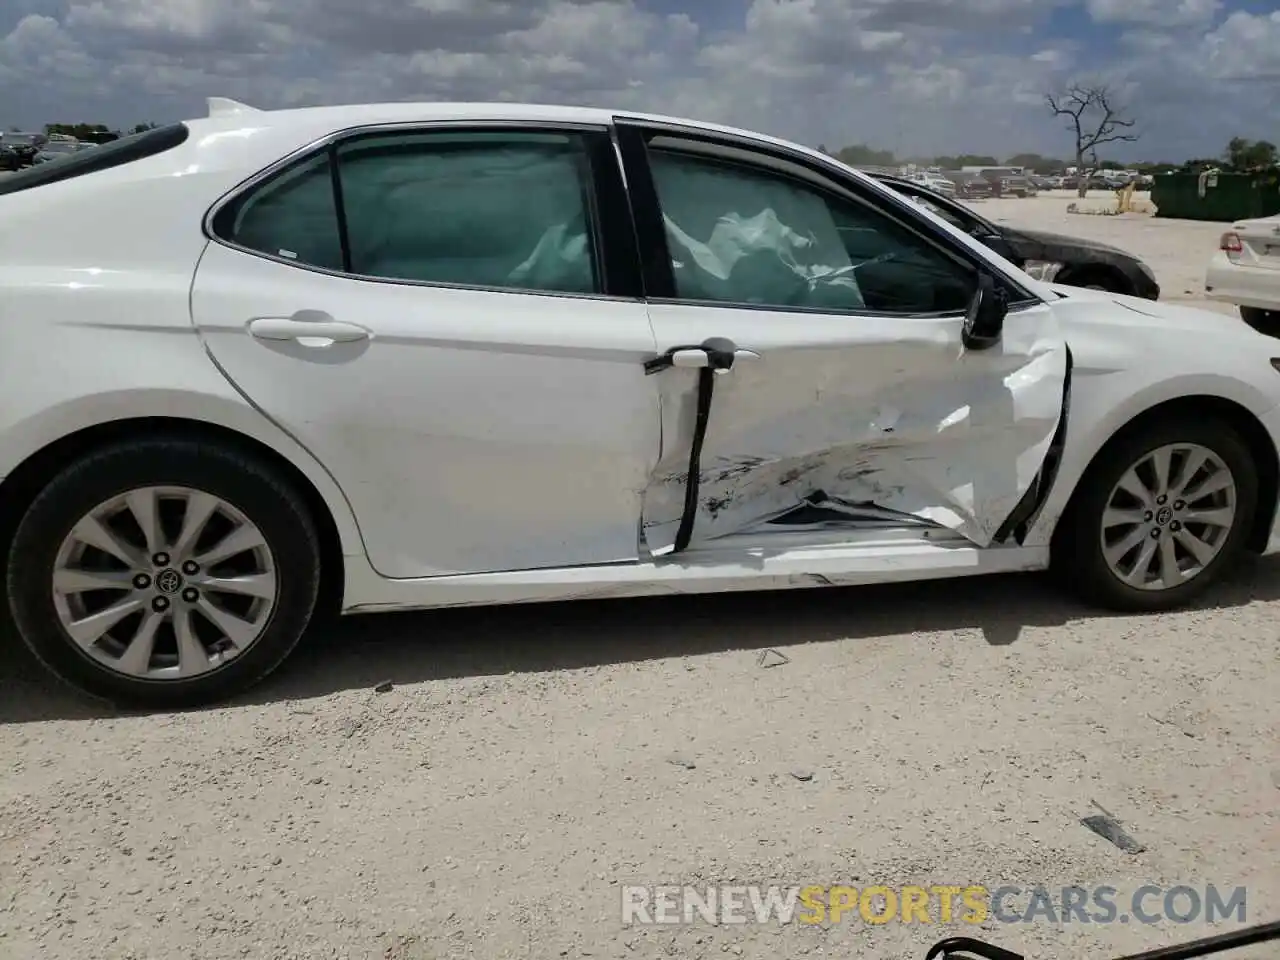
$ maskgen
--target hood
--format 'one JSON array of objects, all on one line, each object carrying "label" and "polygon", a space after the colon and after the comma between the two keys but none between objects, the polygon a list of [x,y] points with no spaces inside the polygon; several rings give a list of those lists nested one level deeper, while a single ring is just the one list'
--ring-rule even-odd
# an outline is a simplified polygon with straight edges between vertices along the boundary
[{"label": "hood", "polygon": [[[1158,327],[1167,330],[1222,335],[1262,336],[1234,316],[1189,306],[1180,306],[1102,291],[1057,284],[1052,284],[1051,289],[1064,297],[1053,302],[1059,313],[1075,317],[1074,322],[1086,322],[1091,324]],[[1084,313],[1074,310],[1077,305],[1093,307]],[[1111,310],[1098,310],[1101,305],[1111,306]]]},{"label": "hood", "polygon": [[1004,227],[1005,234],[1014,234],[1050,249],[1055,247],[1106,253],[1112,256],[1134,261],[1139,260],[1133,254],[1111,245],[1090,239],[1041,231]]}]

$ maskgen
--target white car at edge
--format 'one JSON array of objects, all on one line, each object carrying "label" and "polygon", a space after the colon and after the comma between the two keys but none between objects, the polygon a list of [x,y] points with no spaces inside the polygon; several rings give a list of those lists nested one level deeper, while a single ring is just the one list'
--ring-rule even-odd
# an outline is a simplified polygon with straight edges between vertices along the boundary
[{"label": "white car at edge", "polygon": [[1219,250],[1211,259],[1206,276],[1206,296],[1210,299],[1237,305],[1244,321],[1262,332],[1272,334],[1280,332],[1280,215],[1265,218],[1237,221],[1220,239]]},{"label": "white car at edge", "polygon": [[[1036,281],[926,210],[819,152],[770,138],[695,122],[590,109],[494,104],[387,104],[266,112],[214,99],[208,117],[154,130],[0,180],[0,503],[0,556],[7,557],[8,604],[25,643],[57,674],[90,694],[142,706],[184,706],[228,697],[266,676],[294,647],[320,606],[348,613],[594,597],[861,584],[1056,568],[1089,602],[1138,612],[1179,606],[1218,579],[1243,552],[1276,553],[1280,344],[1220,315]],[[76,219],[75,232],[36,229],[57,218]]]}]

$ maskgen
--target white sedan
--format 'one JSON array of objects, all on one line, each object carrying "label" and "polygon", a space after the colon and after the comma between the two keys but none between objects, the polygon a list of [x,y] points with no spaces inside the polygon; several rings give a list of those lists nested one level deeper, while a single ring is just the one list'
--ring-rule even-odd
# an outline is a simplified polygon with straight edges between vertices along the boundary
[{"label": "white sedan", "polygon": [[911,174],[907,179],[947,196],[955,196],[957,189],[955,183],[942,175],[926,172]]},{"label": "white sedan", "polygon": [[[1090,603],[1138,612],[1176,607],[1217,581],[1243,552],[1276,553],[1280,344],[1220,315],[1037,281],[930,212],[822,153],[767,137],[697,122],[588,109],[509,105],[388,104],[265,112],[213,99],[209,116],[148,131],[0,181],[0,365],[0,528],[11,612],[25,643],[57,674],[90,694],[143,706],[184,706],[227,697],[265,677],[285,659],[323,605],[348,613],[578,598],[862,584],[1055,568]],[[39,229],[74,218],[75,232]]]},{"label": "white sedan", "polygon": [[1219,250],[1210,261],[1206,278],[1206,294],[1209,299],[1230,303],[1239,307],[1243,320],[1261,331],[1269,333],[1280,333],[1280,216],[1238,221],[1221,237]]}]

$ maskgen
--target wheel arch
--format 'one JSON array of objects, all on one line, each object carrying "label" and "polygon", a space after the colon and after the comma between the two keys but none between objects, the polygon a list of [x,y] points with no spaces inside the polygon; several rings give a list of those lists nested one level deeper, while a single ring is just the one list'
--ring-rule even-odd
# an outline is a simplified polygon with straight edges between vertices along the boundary
[{"label": "wheel arch", "polygon": [[131,417],[97,423],[62,436],[27,456],[0,482],[0,558],[6,557],[21,518],[39,493],[52,478],[70,462],[91,451],[122,441],[170,436],[189,440],[195,437],[238,449],[278,469],[303,499],[316,527],[321,546],[321,580],[317,615],[334,615],[341,610],[345,580],[345,554],[343,537],[331,506],[313,480],[298,465],[263,441],[237,430],[213,422],[176,417]]},{"label": "wheel arch", "polygon": [[1096,262],[1070,263],[1055,277],[1055,282],[1070,286],[1086,286],[1091,283],[1112,283],[1107,288],[1109,292],[1125,295],[1130,295],[1134,292],[1135,286],[1131,279],[1119,268],[1106,263]]},{"label": "wheel arch", "polygon": [[[1154,423],[1181,417],[1216,417],[1231,426],[1246,443],[1258,467],[1258,507],[1246,545],[1252,552],[1261,552],[1267,545],[1275,519],[1280,489],[1280,453],[1264,425],[1250,409],[1235,400],[1213,395],[1190,395],[1170,398],[1147,408],[1133,416],[1118,429],[1094,452],[1087,465],[1076,480],[1058,520],[1068,515],[1085,480],[1108,451],[1128,437]],[[1056,540],[1061,523],[1055,523],[1054,536]]]}]

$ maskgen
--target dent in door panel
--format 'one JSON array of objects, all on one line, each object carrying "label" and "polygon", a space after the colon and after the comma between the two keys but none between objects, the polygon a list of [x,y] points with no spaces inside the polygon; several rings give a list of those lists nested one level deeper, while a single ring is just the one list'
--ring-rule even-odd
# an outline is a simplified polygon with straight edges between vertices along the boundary
[{"label": "dent in door panel", "polygon": [[[772,390],[768,350],[761,362],[736,365],[730,374],[717,378],[702,466],[694,543],[735,533],[824,499],[847,505],[866,505],[952,529],[981,546],[990,544],[1002,522],[1015,510],[1040,469],[1059,422],[1065,370],[1065,346],[1044,340],[1024,354],[1009,350],[995,360],[998,376],[966,377],[963,355],[934,356],[936,362],[919,364],[920,355],[903,352],[903,363],[861,382],[851,373],[847,352],[814,350],[804,361],[807,388]],[[680,520],[697,389],[694,371],[672,370],[662,375],[663,452],[645,500],[646,530],[653,541]],[[717,456],[714,451],[744,451],[740,456]],[[981,362],[994,362],[989,352]]]}]

